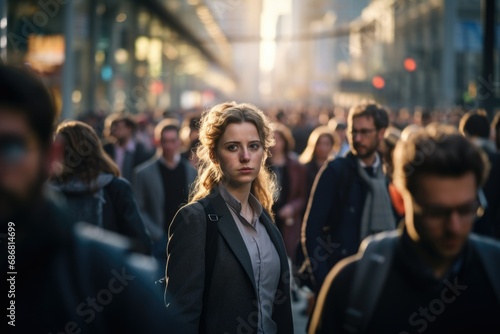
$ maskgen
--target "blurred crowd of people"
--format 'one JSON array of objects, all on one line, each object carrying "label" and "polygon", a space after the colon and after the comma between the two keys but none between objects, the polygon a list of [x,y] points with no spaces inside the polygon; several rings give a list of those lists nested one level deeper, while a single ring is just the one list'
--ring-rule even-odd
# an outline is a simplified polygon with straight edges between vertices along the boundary
[{"label": "blurred crowd of people", "polygon": [[[275,294],[285,292],[293,302],[299,289],[309,290],[310,304],[303,312],[311,318],[309,333],[356,332],[400,331],[421,328],[474,330],[499,330],[500,286],[487,278],[500,273],[486,268],[490,260],[470,249],[482,249],[484,243],[492,245],[488,252],[498,257],[500,233],[500,112],[491,123],[484,111],[389,110],[370,100],[350,108],[270,108],[263,113],[253,106],[228,104],[205,111],[131,114],[123,111],[108,115],[93,113],[55,124],[53,104],[42,83],[24,71],[2,66],[0,88],[0,216],[3,225],[8,221],[16,222],[17,306],[16,331],[61,331],[78,328],[84,332],[165,333],[200,332],[291,333],[292,327],[288,296],[280,302]],[[345,314],[346,309],[357,311],[348,292],[361,284],[356,271],[367,270],[363,258],[362,240],[386,231],[399,231],[392,268],[371,268],[384,274],[377,289],[381,291],[360,315]],[[446,305],[446,317],[410,317],[428,297],[428,305],[456,277],[476,295],[471,297],[455,297],[461,302]],[[219,233],[240,233],[244,241],[236,251],[230,240],[214,240],[218,258],[208,260],[209,231],[199,232],[198,222],[218,222]],[[248,181],[228,180],[233,155],[241,153],[236,163],[245,163],[241,173],[250,175],[262,165],[263,169]],[[250,266],[239,272],[230,251],[243,252]],[[239,294],[258,303],[255,309],[231,303]],[[199,199],[217,197],[196,207],[188,206],[196,189]],[[258,294],[242,287],[246,269]],[[465,250],[470,231],[487,239],[471,242],[472,248]],[[226,217],[233,217],[239,230],[224,230]],[[238,321],[239,312],[246,316],[255,310],[257,321]],[[284,283],[280,279],[289,269],[292,282]],[[396,313],[395,306],[407,293],[408,298]],[[265,237],[255,225],[255,219],[265,226]],[[200,285],[216,286],[208,292],[196,289]],[[251,129],[230,127],[235,124],[253,124]],[[94,311],[86,318],[80,303]],[[262,152],[254,166],[247,166],[258,152]],[[439,233],[436,226],[439,219],[447,221]],[[236,147],[219,147],[224,139]],[[231,272],[236,285],[224,281]],[[458,322],[457,314],[474,314]],[[409,268],[416,257],[423,263]],[[242,113],[242,120],[226,120]],[[253,186],[261,178],[270,183]],[[414,276],[415,283],[408,282],[405,275]],[[124,286],[114,289],[112,279]],[[481,277],[468,274],[485,270]],[[225,313],[236,319],[223,320]],[[228,206],[219,209],[220,200]]]}]

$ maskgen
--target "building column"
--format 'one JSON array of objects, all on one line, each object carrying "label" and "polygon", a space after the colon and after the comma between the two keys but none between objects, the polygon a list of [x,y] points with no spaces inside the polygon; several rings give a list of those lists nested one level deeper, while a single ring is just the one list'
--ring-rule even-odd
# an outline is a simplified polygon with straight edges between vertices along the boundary
[{"label": "building column", "polygon": [[70,119],[74,116],[73,109],[72,94],[74,89],[75,79],[75,73],[74,44],[75,9],[74,1],[68,1],[64,8],[64,28],[65,50],[65,56],[62,75],[62,110],[61,119]]},{"label": "building column", "polygon": [[441,75],[441,100],[438,106],[448,108],[455,104],[456,69],[455,36],[457,13],[457,4],[456,0],[443,0],[443,24],[442,28],[443,30],[442,38]]},{"label": "building column", "polygon": [[6,63],[7,61],[7,15],[8,13],[7,0],[0,0],[0,63]]}]

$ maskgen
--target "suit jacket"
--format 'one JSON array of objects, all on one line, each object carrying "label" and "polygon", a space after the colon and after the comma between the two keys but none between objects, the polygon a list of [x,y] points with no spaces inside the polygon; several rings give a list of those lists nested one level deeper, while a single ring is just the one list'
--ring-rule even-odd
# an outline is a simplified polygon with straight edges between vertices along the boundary
[{"label": "suit jacket", "polygon": [[[218,226],[217,250],[210,287],[205,287],[205,256],[206,226],[207,222],[205,210],[199,202],[192,203],[179,210],[169,229],[168,258],[166,271],[167,281],[166,293],[172,298],[167,301],[169,313],[183,325],[182,333],[257,333],[258,308],[256,286],[250,256],[236,224],[224,200],[217,189],[209,196],[212,207],[219,217]],[[272,318],[277,325],[278,333],[293,334],[293,325],[290,296],[290,273],[286,253],[280,233],[271,220],[263,213],[260,217],[279,255],[281,273],[275,296]],[[205,305],[203,305],[204,289],[209,289]],[[205,315],[201,321],[202,310]]]},{"label": "suit jacket", "polygon": [[[134,174],[134,168],[135,168],[144,162],[149,159],[154,155],[154,151],[150,151],[140,142],[136,141],[135,143],[136,147],[134,153],[126,152],[125,155],[121,172],[121,176],[131,182]],[[108,155],[115,161],[115,144],[108,142],[103,145],[103,148]]]},{"label": "suit jacket", "polygon": [[[145,225],[150,233],[153,240],[159,240],[165,233],[164,229],[165,211],[164,212],[165,199],[164,187],[162,184],[162,179],[158,164],[163,163],[161,157],[156,156],[136,168],[133,183],[133,187],[137,200],[138,205]],[[187,160],[181,158],[180,162],[184,167],[186,171],[186,185],[185,189],[189,192],[191,186],[197,176],[197,172]]]}]

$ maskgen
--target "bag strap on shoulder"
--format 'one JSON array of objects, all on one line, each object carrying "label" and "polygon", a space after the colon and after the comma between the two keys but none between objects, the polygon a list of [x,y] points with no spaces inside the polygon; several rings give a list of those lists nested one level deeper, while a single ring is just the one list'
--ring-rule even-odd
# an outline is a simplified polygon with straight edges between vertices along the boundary
[{"label": "bag strap on shoulder", "polygon": [[394,252],[400,232],[396,231],[390,231],[377,234],[365,239],[361,245],[360,252],[363,252],[362,258],[358,261],[345,318],[344,328],[347,332],[354,333],[360,333],[364,332],[370,320],[379,297],[385,281],[390,269]]},{"label": "bag strap on shoulder", "polygon": [[499,303],[500,303],[500,264],[499,260],[500,256],[500,243],[496,240],[474,234],[471,234],[469,238],[473,243],[477,251],[482,262],[490,282],[492,285],[496,296]]}]

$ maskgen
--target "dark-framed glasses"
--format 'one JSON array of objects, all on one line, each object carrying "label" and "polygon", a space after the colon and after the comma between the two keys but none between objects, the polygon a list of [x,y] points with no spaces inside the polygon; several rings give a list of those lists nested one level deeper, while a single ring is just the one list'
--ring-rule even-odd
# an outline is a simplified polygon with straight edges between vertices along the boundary
[{"label": "dark-framed glasses", "polygon": [[436,205],[420,203],[413,198],[413,203],[414,213],[431,219],[438,220],[448,220],[455,211],[461,218],[481,217],[484,213],[484,206],[479,196],[475,200],[458,206],[452,207],[447,207]]},{"label": "dark-framed glasses", "polygon": [[366,137],[377,130],[378,129],[372,128],[374,129],[353,129],[349,131],[349,134],[353,137],[357,137],[355,136],[359,135],[362,137]]}]

